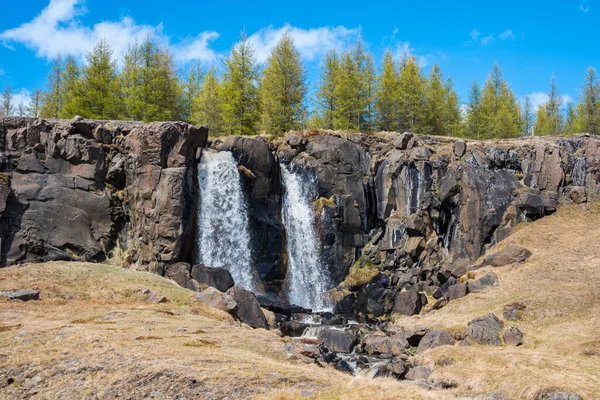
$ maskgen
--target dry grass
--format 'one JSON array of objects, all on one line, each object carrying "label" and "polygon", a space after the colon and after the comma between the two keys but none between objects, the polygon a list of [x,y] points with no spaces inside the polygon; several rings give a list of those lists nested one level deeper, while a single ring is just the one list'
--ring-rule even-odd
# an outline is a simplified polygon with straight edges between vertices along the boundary
[{"label": "dry grass", "polygon": [[502,319],[504,305],[516,302],[526,305],[524,321],[506,321],[507,326],[517,326],[524,334],[524,345],[518,348],[460,347],[439,347],[421,357],[422,361],[433,366],[440,357],[455,360],[451,366],[436,369],[432,378],[454,381],[462,388],[501,392],[515,398],[534,399],[543,389],[552,388],[577,393],[587,399],[600,399],[600,288],[598,284],[600,277],[600,207],[594,204],[588,212],[574,206],[562,208],[555,214],[521,228],[507,240],[522,245],[533,252],[533,256],[524,264],[493,269],[487,268],[478,271],[477,277],[492,269],[500,279],[500,286],[449,303],[445,308],[416,317],[401,319],[398,324],[406,326],[421,326],[444,329],[453,332],[464,332],[470,319],[492,312]]}]

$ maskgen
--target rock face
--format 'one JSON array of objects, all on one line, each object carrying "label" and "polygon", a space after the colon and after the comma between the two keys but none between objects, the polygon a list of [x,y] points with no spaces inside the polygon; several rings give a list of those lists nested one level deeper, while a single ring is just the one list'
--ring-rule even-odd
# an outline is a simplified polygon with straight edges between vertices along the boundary
[{"label": "rock face", "polygon": [[164,267],[183,258],[193,213],[185,212],[193,206],[191,171],[197,149],[206,143],[208,130],[182,123],[157,123],[147,124],[132,122],[90,121],[80,119],[51,121],[29,118],[4,118],[0,124],[1,167],[5,178],[0,186],[2,251],[1,260],[7,265],[28,261],[71,260],[76,259],[103,261],[117,244],[126,248],[128,253],[127,263],[152,272],[163,273]]}]

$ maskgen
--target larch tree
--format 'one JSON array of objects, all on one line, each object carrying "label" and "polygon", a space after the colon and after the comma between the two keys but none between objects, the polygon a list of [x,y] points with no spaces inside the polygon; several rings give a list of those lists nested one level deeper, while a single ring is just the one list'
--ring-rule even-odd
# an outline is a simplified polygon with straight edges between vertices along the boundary
[{"label": "larch tree", "polygon": [[62,105],[62,96],[63,92],[62,85],[62,80],[64,65],[60,53],[52,63],[50,71],[47,77],[47,86],[46,90],[43,94],[41,111],[40,112],[40,116],[44,118],[58,118]]},{"label": "larch tree", "polygon": [[200,91],[196,95],[193,102],[193,112],[191,122],[208,126],[210,132],[214,135],[219,135],[223,133],[224,128],[222,91],[215,69],[211,68],[204,77]]},{"label": "larch tree", "polygon": [[43,94],[41,90],[40,89],[36,89],[31,98],[28,107],[28,112],[32,117],[37,118],[41,117],[41,111],[43,100]]},{"label": "larch tree", "polygon": [[204,77],[204,71],[200,63],[193,63],[191,65],[185,81],[182,85],[182,118],[186,121],[191,121],[195,112],[194,104],[194,99],[197,98],[202,86]]},{"label": "larch tree", "polygon": [[425,125],[427,112],[425,94],[425,83],[418,65],[414,56],[410,56],[403,64],[399,74],[399,83],[398,87],[399,91],[399,99],[398,128],[403,131],[410,131],[414,133],[420,133]]},{"label": "larch tree", "polygon": [[306,74],[292,38],[286,31],[273,49],[267,61],[261,82],[260,89],[262,116],[262,126],[266,132],[274,134],[281,134],[293,129],[299,129],[306,113],[304,101],[307,90],[306,81]]},{"label": "larch tree", "polygon": [[398,72],[395,65],[391,51],[387,50],[385,53],[381,73],[378,78],[378,84],[375,99],[375,110],[377,117],[377,129],[384,131],[393,131],[397,130],[397,115],[399,110],[398,89],[399,79]]},{"label": "larch tree", "polygon": [[260,68],[255,57],[254,48],[243,31],[240,41],[234,45],[229,56],[225,59],[224,66],[223,84],[224,115],[226,132],[233,135],[257,135],[260,118],[260,103],[258,85],[260,78]]},{"label": "larch tree", "polygon": [[582,130],[594,135],[600,134],[600,84],[595,68],[589,67],[586,73],[585,79],[581,95],[581,111],[580,116],[581,120]]},{"label": "larch tree", "polygon": [[80,71],[75,59],[71,56],[67,56],[65,60],[62,72],[60,93],[61,99],[61,104],[58,115],[61,118],[71,118],[83,112],[80,109],[81,105],[80,105],[83,94],[83,89],[80,75]]},{"label": "larch tree", "polygon": [[481,107],[484,138],[502,138],[519,137],[522,123],[521,124],[520,108],[512,91],[503,76],[503,73],[498,63],[494,63],[492,70],[488,77],[481,93]]},{"label": "larch tree", "polygon": [[539,136],[549,135],[552,129],[550,123],[546,109],[545,105],[540,105],[537,112],[534,127],[534,135]]},{"label": "larch tree", "polygon": [[436,135],[441,135],[445,133],[447,106],[446,108],[447,98],[447,94],[441,70],[437,63],[433,65],[433,66],[425,85],[425,94],[427,110],[426,115],[426,123],[424,129],[424,133]]},{"label": "larch tree", "polygon": [[1,96],[0,101],[0,114],[3,116],[11,116],[14,111],[13,98],[12,90],[10,85],[6,85],[4,89]]},{"label": "larch tree", "polygon": [[469,91],[469,102],[467,106],[466,125],[465,133],[467,137],[478,140],[482,138],[484,130],[484,122],[482,116],[481,91],[475,79]]},{"label": "larch tree", "polygon": [[362,131],[372,131],[374,127],[374,98],[376,91],[376,87],[375,70],[373,57],[364,47],[364,43],[360,34],[355,45],[351,52],[358,78],[358,88],[356,101],[358,106],[357,130]]},{"label": "larch tree", "polygon": [[336,97],[336,83],[340,68],[340,60],[335,50],[331,50],[326,55],[321,67],[321,72],[318,90],[316,96],[316,103],[317,113],[314,113],[322,123],[322,128],[329,129],[334,129],[334,118],[337,106]]},{"label": "larch tree", "polygon": [[445,110],[444,114],[445,122],[444,120],[445,134],[448,136],[460,137],[463,130],[459,98],[454,88],[453,82],[451,78],[448,78],[445,84]]},{"label": "larch tree", "polygon": [[522,111],[522,131],[524,135],[530,135],[534,123],[533,108],[531,101],[530,95],[527,95],[524,101]]},{"label": "larch tree", "polygon": [[334,92],[334,96],[336,105],[334,115],[333,128],[340,130],[351,130],[355,131],[359,129],[360,123],[364,110],[362,105],[359,101],[361,88],[360,77],[358,69],[351,52],[345,52],[342,56],[340,62],[339,73],[336,78],[336,83]]},{"label": "larch tree", "polygon": [[562,109],[563,101],[554,75],[552,75],[549,85],[549,89],[548,100],[545,106],[546,114],[548,118],[548,123],[546,131],[539,132],[539,134],[552,135],[558,135],[562,133],[563,127],[563,120]]},{"label": "larch tree", "polygon": [[86,54],[86,58],[87,64],[83,70],[82,76],[81,103],[78,107],[80,111],[81,116],[94,119],[111,119],[118,118],[118,105],[116,89],[116,67],[112,57],[113,51],[107,41],[102,39],[95,46],[92,51]]}]

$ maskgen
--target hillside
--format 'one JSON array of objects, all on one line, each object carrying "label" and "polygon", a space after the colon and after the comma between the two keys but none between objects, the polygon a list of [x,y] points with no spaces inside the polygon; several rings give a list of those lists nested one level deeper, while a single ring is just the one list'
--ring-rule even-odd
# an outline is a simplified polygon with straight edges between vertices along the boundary
[{"label": "hillside", "polygon": [[[195,300],[194,293],[156,275],[101,264],[56,262],[0,268],[0,290],[39,289],[42,300],[23,303],[0,300],[0,397],[9,399],[82,398],[317,398],[330,399],[375,398],[445,399],[470,398],[474,396],[496,393],[512,398],[538,399],[543,391],[551,389],[576,393],[586,399],[600,398],[600,320],[600,290],[596,284],[600,274],[600,225],[600,207],[590,204],[587,211],[575,206],[561,208],[558,212],[521,228],[507,240],[527,247],[534,255],[523,264],[493,269],[501,281],[499,286],[451,302],[443,309],[398,320],[399,325],[446,329],[451,332],[464,332],[470,319],[491,312],[501,317],[504,305],[519,301],[525,305],[524,319],[513,324],[524,332],[524,345],[518,347],[444,346],[429,350],[418,356],[421,362],[434,370],[431,380],[453,388],[426,390],[415,384],[384,378],[373,379],[357,378],[336,371],[331,367],[318,367],[312,360],[290,351],[291,338],[280,338],[275,331],[254,330],[233,321],[229,315],[203,305]],[[169,302],[158,304],[147,302],[153,295],[166,296]],[[146,287],[151,294],[141,294]]]}]

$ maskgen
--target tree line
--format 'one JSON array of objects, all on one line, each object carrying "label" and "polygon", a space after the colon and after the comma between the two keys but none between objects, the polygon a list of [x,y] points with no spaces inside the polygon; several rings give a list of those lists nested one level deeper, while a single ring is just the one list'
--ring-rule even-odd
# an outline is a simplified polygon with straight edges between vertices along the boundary
[{"label": "tree line", "polygon": [[445,76],[436,63],[427,74],[410,53],[394,60],[392,52],[386,50],[380,68],[376,68],[374,58],[365,48],[360,36],[353,48],[343,52],[332,50],[322,60],[320,77],[314,95],[309,99],[306,72],[292,38],[286,32],[272,50],[265,64],[258,63],[252,44],[243,32],[240,41],[234,45],[220,68],[205,70],[198,64],[192,64],[186,74],[180,74],[168,49],[149,38],[129,46],[119,67],[108,42],[101,39],[80,65],[73,56],[57,57],[52,63],[45,90],[35,90],[28,105],[14,104],[11,88],[7,86],[0,97],[0,115],[28,115],[47,118],[71,118],[76,115],[94,119],[121,119],[146,121],[179,120],[208,125],[214,135],[253,135],[263,132],[278,134],[301,129],[327,129],[369,132],[374,131],[408,131],[420,134],[442,135],[480,139],[520,137],[527,134],[544,135],[572,134],[579,132],[600,133],[600,82],[594,67],[587,70],[578,102],[564,104],[554,76],[550,80],[547,101],[534,111],[529,95],[520,103],[509,86],[499,65],[495,63],[486,80],[481,86],[475,80],[470,88],[468,101],[461,105],[451,78]]}]

